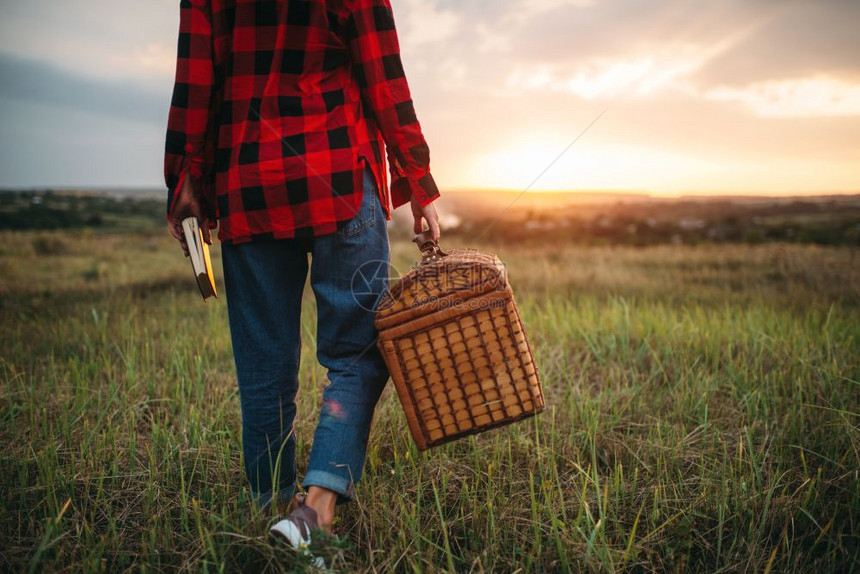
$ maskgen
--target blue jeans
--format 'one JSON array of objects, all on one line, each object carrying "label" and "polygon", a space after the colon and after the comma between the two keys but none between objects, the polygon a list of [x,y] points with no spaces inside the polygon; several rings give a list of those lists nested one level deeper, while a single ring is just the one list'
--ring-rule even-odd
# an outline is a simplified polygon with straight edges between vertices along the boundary
[{"label": "blue jeans", "polygon": [[386,222],[372,175],[366,172],[363,201],[358,214],[336,233],[309,239],[285,239],[223,246],[222,253],[229,319],[241,403],[244,467],[256,502],[265,508],[274,500],[289,501],[296,489],[295,437],[293,432],[301,348],[301,298],[309,269],[317,306],[317,358],[329,374],[303,487],[320,486],[338,493],[338,504],[351,500],[362,473],[373,412],[390,374],[375,344],[377,334],[373,324],[373,310],[380,295],[387,289],[389,250]]}]

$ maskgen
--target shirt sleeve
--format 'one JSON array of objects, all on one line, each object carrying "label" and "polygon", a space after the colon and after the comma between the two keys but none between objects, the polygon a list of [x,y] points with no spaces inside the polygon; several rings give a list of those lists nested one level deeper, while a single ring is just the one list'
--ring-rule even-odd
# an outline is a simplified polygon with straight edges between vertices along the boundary
[{"label": "shirt sleeve", "polygon": [[347,30],[354,73],[360,86],[365,103],[372,109],[386,145],[392,179],[391,186],[392,203],[395,208],[407,202],[414,196],[423,207],[438,198],[439,192],[429,168],[430,154],[416,114],[400,56],[399,43],[389,0],[353,0]]},{"label": "shirt sleeve", "polygon": [[175,201],[187,177],[191,176],[194,192],[206,208],[214,207],[214,188],[212,164],[214,137],[211,131],[214,114],[212,109],[214,86],[213,37],[210,2],[206,0],[180,0],[180,21],[175,82],[168,119],[164,163],[165,181],[168,189],[167,208],[168,218],[172,212]]}]

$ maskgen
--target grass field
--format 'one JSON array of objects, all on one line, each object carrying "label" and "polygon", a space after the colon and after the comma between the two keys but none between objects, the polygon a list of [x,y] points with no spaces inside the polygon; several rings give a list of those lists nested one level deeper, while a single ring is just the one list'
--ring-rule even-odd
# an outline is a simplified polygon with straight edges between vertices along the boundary
[{"label": "grass field", "polygon": [[[335,538],[322,543],[336,571],[562,572],[567,571],[850,571],[860,569],[860,261],[850,249],[778,245],[616,248],[555,245],[549,248],[484,245],[506,261],[543,378],[548,410],[534,419],[423,453],[416,452],[390,384],[377,410],[366,469],[356,502],[341,511]],[[224,300],[202,304],[188,265],[166,233],[128,235],[83,232],[9,232],[0,234],[0,442],[0,569],[15,571],[286,571],[306,569],[284,545],[272,544],[265,534],[273,516],[251,509],[241,463],[239,409]],[[309,292],[305,302],[302,389],[296,428],[300,477],[305,467],[325,374],[314,361],[314,303]],[[412,244],[395,243],[394,263],[405,271],[415,256]]]}]

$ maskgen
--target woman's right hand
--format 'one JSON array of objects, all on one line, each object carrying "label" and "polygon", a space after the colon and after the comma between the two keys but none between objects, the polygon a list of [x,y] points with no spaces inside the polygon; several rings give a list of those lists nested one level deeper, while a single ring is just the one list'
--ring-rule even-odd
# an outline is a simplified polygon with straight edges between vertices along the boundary
[{"label": "woman's right hand", "polygon": [[424,231],[422,220],[426,221],[431,233],[433,240],[437,242],[440,238],[440,231],[438,214],[432,202],[422,207],[413,195],[410,201],[412,213],[414,218],[414,233],[419,234]]}]

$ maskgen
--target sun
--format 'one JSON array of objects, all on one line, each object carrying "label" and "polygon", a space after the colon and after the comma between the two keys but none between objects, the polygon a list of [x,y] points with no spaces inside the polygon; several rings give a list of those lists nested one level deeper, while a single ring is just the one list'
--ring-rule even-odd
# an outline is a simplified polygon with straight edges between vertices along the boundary
[{"label": "sun", "polygon": [[709,167],[702,160],[674,152],[608,142],[578,142],[568,148],[572,142],[559,137],[539,137],[525,136],[511,141],[478,157],[469,183],[478,188],[547,191],[571,191],[586,190],[593,191],[626,190],[649,191],[663,194],[677,193]]}]

